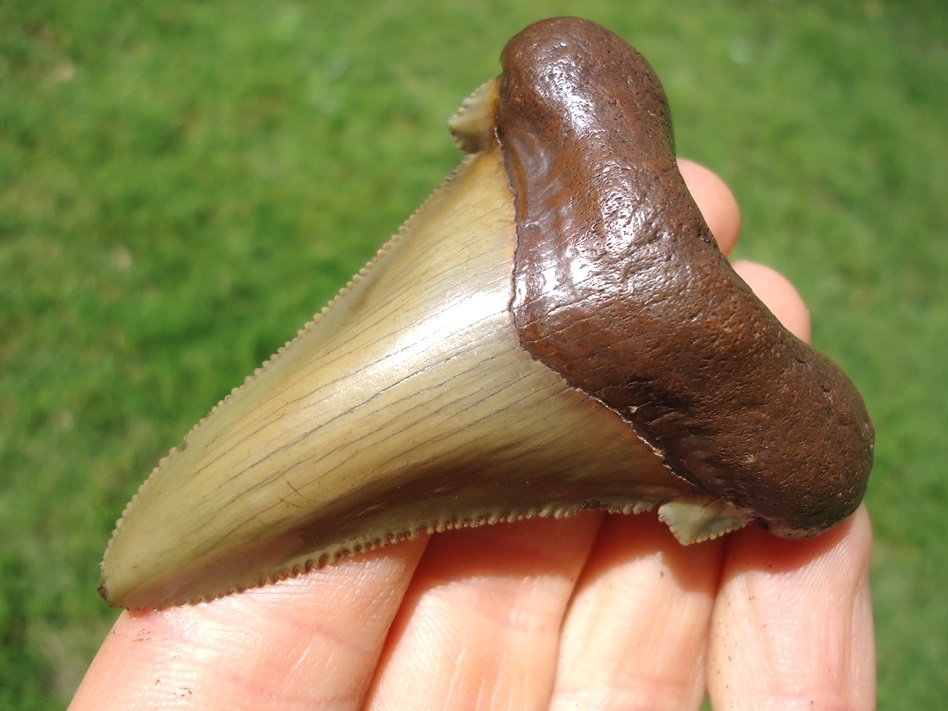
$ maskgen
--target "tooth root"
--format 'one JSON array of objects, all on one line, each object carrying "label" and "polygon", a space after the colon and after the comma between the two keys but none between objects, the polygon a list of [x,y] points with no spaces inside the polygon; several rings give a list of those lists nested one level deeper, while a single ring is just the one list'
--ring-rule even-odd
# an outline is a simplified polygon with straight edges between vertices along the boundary
[{"label": "tooth root", "polygon": [[[159,607],[218,596],[420,532],[527,516],[572,513],[586,506],[626,511],[690,494],[691,486],[671,474],[619,416],[566,383],[560,375],[534,360],[520,345],[510,311],[515,241],[513,203],[497,150],[468,158],[454,177],[431,198],[375,260],[314,322],[192,431],[181,447],[163,460],[124,513],[104,558],[101,591],[110,603],[133,608]],[[596,478],[596,500],[587,500],[590,478]]]}]

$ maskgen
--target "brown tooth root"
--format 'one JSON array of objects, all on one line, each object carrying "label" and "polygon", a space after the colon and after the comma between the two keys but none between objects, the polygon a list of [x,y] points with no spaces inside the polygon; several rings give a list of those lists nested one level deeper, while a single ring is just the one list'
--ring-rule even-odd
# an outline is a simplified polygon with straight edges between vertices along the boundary
[{"label": "brown tooth root", "polygon": [[540,515],[566,515],[588,507],[627,512],[655,507],[683,543],[714,536],[756,518],[783,535],[808,535],[828,528],[853,510],[862,495],[871,461],[872,430],[859,396],[838,369],[785,332],[734,274],[720,255],[676,171],[665,98],[647,63],[625,43],[591,22],[561,18],[532,26],[512,40],[503,54],[503,75],[477,90],[450,123],[457,144],[470,155],[356,279],[289,344],[214,409],[154,471],[124,511],[103,558],[100,592],[112,604],[144,609],[213,598],[425,531]]},{"label": "brown tooth root", "polygon": [[796,537],[818,534],[850,514],[862,499],[872,462],[873,430],[861,397],[846,376],[831,362],[786,331],[726,263],[676,169],[668,106],[658,81],[643,57],[619,38],[591,22],[564,18],[533,25],[511,41],[503,52],[501,94],[496,123],[517,205],[516,299],[513,308],[524,347],[574,385],[597,398],[628,421],[676,473],[708,493],[752,514],[777,534]]}]

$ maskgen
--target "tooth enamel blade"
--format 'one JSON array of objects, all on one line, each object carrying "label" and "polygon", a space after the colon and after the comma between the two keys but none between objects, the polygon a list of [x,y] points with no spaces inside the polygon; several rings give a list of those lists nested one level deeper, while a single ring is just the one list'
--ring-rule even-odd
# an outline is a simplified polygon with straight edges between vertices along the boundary
[{"label": "tooth enamel blade", "polygon": [[690,493],[690,486],[668,472],[654,452],[615,414],[523,351],[510,312],[515,236],[513,202],[497,150],[471,156],[362,273],[297,337],[210,413],[159,465],[124,512],[104,557],[100,591],[111,604],[134,608],[152,608],[213,598],[422,532],[535,515],[562,515],[590,507],[629,512]]}]

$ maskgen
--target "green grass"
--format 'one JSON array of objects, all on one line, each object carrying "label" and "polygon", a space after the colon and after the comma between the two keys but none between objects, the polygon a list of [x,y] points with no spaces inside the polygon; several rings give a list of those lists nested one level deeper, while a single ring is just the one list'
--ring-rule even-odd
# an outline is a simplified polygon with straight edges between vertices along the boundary
[{"label": "green grass", "polygon": [[815,344],[841,363],[863,390],[878,431],[877,461],[868,498],[877,533],[874,573],[882,709],[938,709],[948,695],[948,475],[948,234],[948,11],[941,2],[730,2],[620,3],[603,0],[472,3],[457,1],[330,3],[280,2],[124,3],[101,0],[6,0],[0,11],[0,708],[57,709],[68,699],[115,615],[95,595],[98,561],[114,520],[155,461],[215,402],[298,329],[373,253],[458,159],[443,124],[464,95],[497,71],[497,55],[508,37],[530,21],[552,14],[584,14],[623,34],[649,57],[663,78],[674,111],[680,152],[714,167],[729,181],[743,205],[745,231],[739,255],[768,262],[793,278],[812,308]]}]

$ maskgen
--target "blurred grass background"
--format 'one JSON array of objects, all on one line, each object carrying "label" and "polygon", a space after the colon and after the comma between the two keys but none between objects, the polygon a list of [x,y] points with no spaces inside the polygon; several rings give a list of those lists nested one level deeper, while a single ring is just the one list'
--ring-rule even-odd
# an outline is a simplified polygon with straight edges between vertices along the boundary
[{"label": "blurred grass background", "polygon": [[111,0],[3,0],[0,17],[0,708],[53,709],[66,703],[115,616],[95,594],[99,558],[116,516],[155,462],[218,400],[310,318],[437,184],[458,158],[443,124],[466,94],[498,71],[497,55],[508,38],[531,21],[556,14],[581,14],[603,23],[635,44],[654,63],[671,99],[680,152],[711,166],[731,184],[743,207],[745,236],[738,255],[775,265],[798,285],[814,316],[814,343],[844,366],[864,393],[878,430],[877,460],[868,498],[876,532],[874,571],[881,709],[938,709],[948,697],[948,478],[944,472],[948,451],[948,7],[939,1],[668,2],[534,1],[305,2],[301,0],[128,3]]}]

